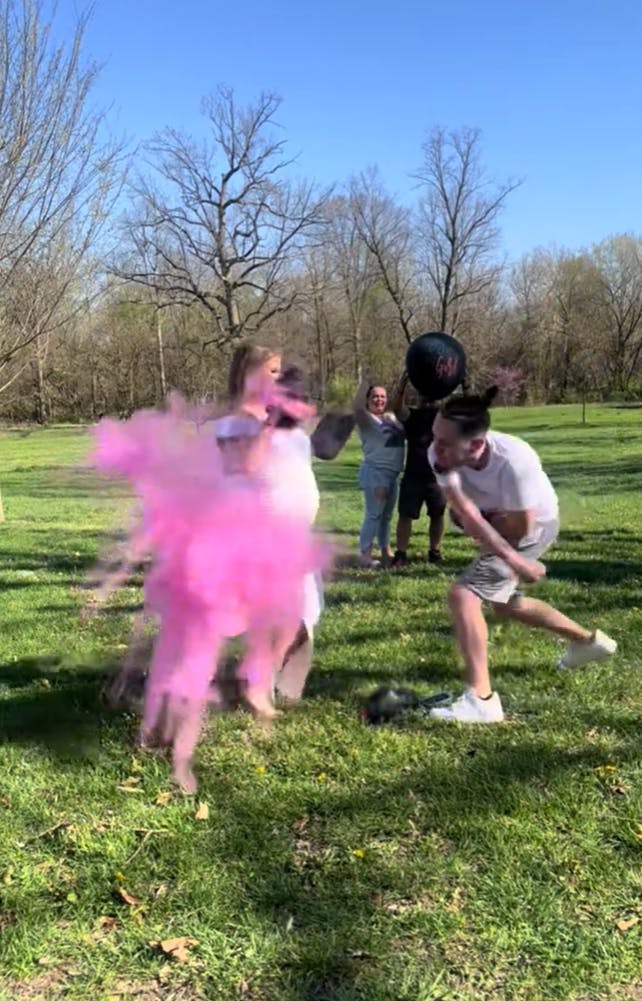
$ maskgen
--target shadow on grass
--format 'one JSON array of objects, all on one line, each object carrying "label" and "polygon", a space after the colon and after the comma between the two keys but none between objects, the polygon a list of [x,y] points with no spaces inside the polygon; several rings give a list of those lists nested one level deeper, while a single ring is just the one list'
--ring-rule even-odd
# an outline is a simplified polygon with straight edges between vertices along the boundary
[{"label": "shadow on grass", "polygon": [[562,461],[553,460],[544,462],[545,470],[555,484],[571,488],[577,494],[590,496],[611,493],[621,494],[640,489],[642,485],[642,463],[639,458],[626,457],[625,459],[612,461],[607,463],[584,462],[570,463],[566,460]]},{"label": "shadow on grass", "polygon": [[115,722],[117,714],[110,712],[103,699],[103,691],[106,680],[118,666],[115,660],[103,660],[90,667],[65,665],[59,656],[26,657],[0,665],[0,689],[11,689],[10,698],[0,699],[0,744],[9,742],[25,746],[38,746],[62,761],[72,764],[90,764],[99,760],[101,732],[105,725]]},{"label": "shadow on grass", "polygon": [[8,572],[15,571],[48,571],[56,573],[73,571],[76,575],[93,567],[96,563],[97,555],[90,553],[79,554],[66,552],[48,553],[28,553],[21,551],[0,550],[0,570]]},{"label": "shadow on grass", "polygon": [[[379,947],[388,965],[393,938],[402,934],[381,906],[384,900],[414,899],[425,892],[425,881],[416,860],[407,866],[384,851],[367,852],[365,860],[356,860],[345,840],[347,830],[377,832],[379,842],[399,841],[399,852],[406,850],[410,820],[426,835],[436,833],[446,842],[469,838],[485,826],[490,832],[495,818],[514,815],[519,791],[537,783],[547,783],[566,771],[584,772],[604,763],[604,753],[598,746],[559,748],[548,733],[534,735],[506,728],[506,736],[466,735],[448,759],[426,757],[389,771],[377,771],[366,785],[355,783],[334,790],[294,784],[288,794],[259,799],[244,788],[231,788],[217,776],[202,775],[203,792],[225,837],[217,836],[214,851],[218,864],[233,872],[244,907],[254,912],[266,929],[293,927],[290,942],[278,964],[283,996],[297,1001],[356,1000],[387,997],[394,978],[378,958]],[[68,667],[61,658],[27,657],[0,667],[0,683],[15,689],[12,699],[0,703],[0,739],[44,745],[71,765],[91,766],[100,756],[100,732],[110,719],[100,699],[100,682],[107,665]],[[608,727],[619,737],[618,762],[638,761],[640,720],[633,713],[588,710],[579,718],[586,727]],[[443,940],[425,942],[425,963],[443,964]],[[439,739],[440,729],[417,723],[426,736],[426,746]],[[380,676],[359,670],[354,678],[379,683]],[[405,999],[422,995],[400,992],[396,996]],[[610,850],[628,852],[625,843]],[[419,820],[413,812],[420,803]]]},{"label": "shadow on grass", "polygon": [[[600,748],[563,749],[551,745],[550,734],[539,737],[525,734],[517,746],[506,739],[491,747],[482,739],[478,748],[462,741],[460,766],[426,757],[422,762],[373,778],[372,783],[290,799],[273,797],[267,810],[245,793],[230,795],[216,786],[207,789],[223,828],[234,832],[216,845],[220,863],[243,875],[240,890],[246,903],[268,928],[293,926],[293,943],[280,967],[284,996],[299,1001],[323,1001],[328,998],[350,1000],[388,997],[393,978],[389,974],[390,950],[400,933],[381,906],[386,899],[413,899],[425,892],[425,881],[419,864],[402,865],[383,850],[356,862],[348,845],[338,849],[347,829],[378,832],[380,842],[400,838],[406,842],[415,804],[420,804],[420,829],[439,836],[446,844],[471,838],[474,831],[494,833],[494,818],[514,815],[521,790],[534,784],[545,787],[563,772],[587,772],[604,762]],[[618,756],[620,763],[640,757],[637,733],[627,727]],[[443,941],[426,941],[422,950],[426,963],[443,960]],[[420,992],[399,991],[397,998],[421,997]],[[299,825],[302,813],[309,819],[301,834]],[[379,964],[378,955],[387,955],[386,966]],[[612,849],[626,851],[626,845]]]},{"label": "shadow on grass", "polygon": [[566,559],[562,557],[550,560],[550,575],[552,579],[572,581],[584,584],[593,584],[601,586],[618,586],[628,583],[642,580],[642,565],[638,562],[628,562],[621,560],[587,559]]}]

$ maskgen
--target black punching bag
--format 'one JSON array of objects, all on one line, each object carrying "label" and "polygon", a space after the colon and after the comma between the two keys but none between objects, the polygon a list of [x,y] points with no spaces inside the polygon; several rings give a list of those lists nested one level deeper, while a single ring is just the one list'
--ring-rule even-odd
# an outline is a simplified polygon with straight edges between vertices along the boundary
[{"label": "black punching bag", "polygon": [[408,349],[406,359],[406,368],[409,380],[418,393],[432,401],[439,401],[453,393],[466,379],[466,355],[460,342],[450,335],[442,332],[424,333],[414,339]]}]

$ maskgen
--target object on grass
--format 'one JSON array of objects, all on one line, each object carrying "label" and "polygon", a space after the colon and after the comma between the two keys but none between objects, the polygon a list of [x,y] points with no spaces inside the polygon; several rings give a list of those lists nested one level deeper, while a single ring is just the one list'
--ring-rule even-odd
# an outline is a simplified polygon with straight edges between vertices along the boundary
[{"label": "object on grass", "polygon": [[418,712],[427,716],[432,708],[449,706],[453,698],[447,693],[439,693],[428,696],[421,696],[409,689],[380,687],[369,696],[361,712],[362,717],[367,724],[377,725],[388,722],[406,713]]}]

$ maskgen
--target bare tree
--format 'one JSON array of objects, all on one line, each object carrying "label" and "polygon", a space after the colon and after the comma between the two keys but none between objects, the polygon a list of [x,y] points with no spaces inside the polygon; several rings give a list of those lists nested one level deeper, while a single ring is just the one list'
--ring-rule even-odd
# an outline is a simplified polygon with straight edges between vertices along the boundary
[{"label": "bare tree", "polygon": [[325,193],[318,193],[312,184],[285,179],[283,174],[293,161],[285,156],[285,141],[273,137],[274,117],[281,101],[272,94],[262,94],[253,106],[238,108],[231,90],[223,88],[203,103],[211,132],[209,143],[198,144],[174,129],[166,129],[147,147],[158,183],[141,179],[136,190],[144,208],[143,216],[128,222],[135,246],[143,243],[154,248],[154,268],[134,253],[129,266],[117,270],[129,281],[157,289],[186,304],[200,303],[210,312],[215,333],[212,342],[221,345],[258,330],[275,315],[289,310],[299,295],[296,283],[287,282],[288,272],[305,242],[322,224]]},{"label": "bare tree", "polygon": [[[0,289],[3,308],[16,297],[11,286],[23,289],[44,266],[50,276],[52,256],[57,256],[56,281],[47,283],[55,298],[42,309],[38,324],[13,323],[0,314],[0,370],[44,333],[43,317],[56,314],[106,223],[118,189],[123,146],[100,138],[105,115],[90,108],[89,100],[98,70],[94,65],[83,66],[82,49],[88,14],[81,15],[69,45],[53,45],[50,26],[44,18],[39,0],[7,0],[0,15]],[[63,251],[66,264],[64,279],[60,265]]]},{"label": "bare tree", "polygon": [[356,229],[375,264],[380,280],[394,305],[398,321],[406,340],[410,342],[414,335],[413,317],[416,311],[416,287],[411,225],[408,211],[397,203],[385,190],[375,169],[361,173],[350,182],[350,208]]},{"label": "bare tree", "polygon": [[347,309],[350,328],[350,346],[354,364],[354,376],[357,382],[361,382],[363,375],[363,328],[369,297],[375,283],[379,278],[379,269],[376,261],[362,237],[357,220],[356,205],[352,204],[349,198],[337,197],[329,207],[327,234],[327,241],[332,255],[337,284]]},{"label": "bare tree", "polygon": [[599,271],[600,281],[599,292],[594,302],[603,320],[605,337],[605,361],[615,389],[621,392],[628,392],[634,378],[637,374],[642,356],[642,241],[629,235],[622,235],[604,241],[594,248],[592,256]]},{"label": "bare tree", "polygon": [[[329,385],[335,374],[337,362],[337,334],[336,311],[334,307],[337,292],[336,277],[334,273],[332,256],[327,245],[310,247],[304,258],[304,271],[302,278],[306,292],[300,303],[303,323],[298,322],[297,326],[302,327],[305,337],[305,325],[309,326],[310,335],[307,339],[313,351],[309,351],[313,379],[320,399],[325,402]],[[298,312],[291,317],[296,324],[299,317]]]},{"label": "bare tree", "polygon": [[419,209],[420,255],[422,266],[439,301],[439,328],[457,336],[461,321],[463,304],[479,294],[497,279],[500,267],[494,257],[499,234],[498,218],[507,196],[519,185],[517,181],[495,186],[487,177],[481,165],[480,152],[481,133],[476,129],[466,128],[459,131],[447,131],[442,128],[434,128],[423,144],[424,162],[415,176],[423,191]]}]

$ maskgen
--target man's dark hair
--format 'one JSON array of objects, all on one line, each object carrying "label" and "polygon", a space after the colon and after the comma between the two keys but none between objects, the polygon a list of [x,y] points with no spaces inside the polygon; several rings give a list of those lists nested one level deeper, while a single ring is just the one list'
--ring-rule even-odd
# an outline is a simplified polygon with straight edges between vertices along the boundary
[{"label": "man's dark hair", "polygon": [[498,393],[498,386],[492,386],[480,395],[465,395],[452,397],[440,406],[440,413],[443,418],[456,425],[459,436],[470,439],[485,434],[490,428],[490,418],[489,409]]}]

